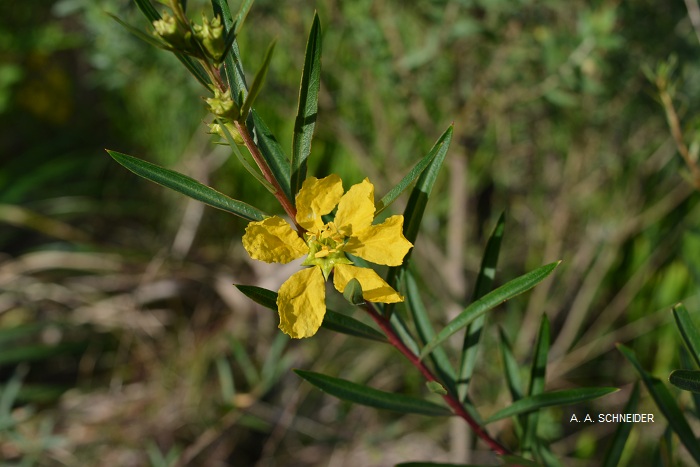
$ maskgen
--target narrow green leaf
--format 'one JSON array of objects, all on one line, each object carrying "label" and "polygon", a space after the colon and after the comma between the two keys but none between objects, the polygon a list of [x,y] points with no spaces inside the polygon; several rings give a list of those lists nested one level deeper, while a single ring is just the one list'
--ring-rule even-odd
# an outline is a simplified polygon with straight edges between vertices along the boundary
[{"label": "narrow green leaf", "polygon": [[[487,242],[473,294],[472,301],[478,300],[491,290],[493,285],[500,249],[505,227],[505,213],[502,213],[493,232]],[[468,388],[478,356],[479,344],[481,335],[485,320],[485,314],[474,320],[466,329],[462,349],[458,381],[458,393],[460,400],[464,400],[468,392]]]},{"label": "narrow green leaf", "polygon": [[452,135],[453,128],[451,125],[438,139],[431,149],[408,173],[404,178],[381,199],[375,205],[375,216],[380,213],[393,203],[423,172],[443,149],[445,145],[444,152],[448,149]]},{"label": "narrow green leaf", "polygon": [[[322,328],[340,333],[382,342],[387,342],[385,336],[379,331],[349,316],[327,309],[322,324]],[[263,288],[253,286],[241,285],[235,285],[242,293],[257,303],[272,310],[277,311],[277,293]]]},{"label": "narrow green leaf", "polygon": [[242,372],[246,382],[250,387],[257,385],[260,381],[261,377],[257,368],[248,352],[240,340],[232,336],[229,343],[233,358]]},{"label": "narrow green leaf", "polygon": [[469,324],[476,318],[506,301],[530,289],[550,275],[560,262],[554,262],[539,268],[510,281],[471,304],[445,327],[438,335],[425,346],[421,352],[420,357],[423,358],[429,354],[452,335],[465,327]]},{"label": "narrow green leaf", "polygon": [[243,119],[247,119],[248,114],[260,92],[264,83],[271,61],[272,56],[276,43],[273,41],[268,48],[265,54],[262,66],[256,74],[252,83],[248,94],[246,97],[241,109],[241,116]]},{"label": "narrow green leaf", "polygon": [[700,394],[700,371],[694,370],[684,370],[674,370],[669,377],[669,382],[678,388],[698,394]]},{"label": "narrow green leaf", "polygon": [[[428,165],[421,173],[412,191],[405,209],[403,231],[405,237],[414,245],[426,206],[439,172],[449,148],[453,133],[453,126],[452,124],[440,138],[443,143],[436,147],[436,153]],[[404,257],[402,265],[388,268],[386,282],[391,286],[396,288],[400,274],[408,265],[412,250]],[[395,304],[387,304],[384,310],[385,316],[391,316]]]},{"label": "narrow green leaf", "polygon": [[529,413],[544,408],[548,407],[568,405],[595,399],[617,391],[617,388],[605,387],[600,388],[579,388],[549,392],[523,398],[515,402],[510,406],[495,413],[485,421],[488,424],[511,416]]},{"label": "narrow green leaf", "polygon": [[[232,42],[224,59],[223,74],[227,80],[232,91],[231,95],[238,105],[241,106],[247,92],[247,87],[244,70],[240,58],[240,53],[237,40],[234,39]],[[211,0],[214,13],[222,18],[227,37],[229,38],[232,30],[234,35],[241,26],[252,4],[253,0],[247,0],[242,3],[237,14],[235,21],[232,17],[227,0]]]},{"label": "narrow green leaf", "polygon": [[260,184],[273,194],[275,193],[275,189],[264,177],[257,169],[253,167],[243,155],[233,137],[223,121],[217,120],[220,127],[225,136],[225,138],[233,153],[241,164]]},{"label": "narrow green leaf", "polygon": [[[175,52],[173,52],[178,59],[202,85],[208,89],[211,82],[207,74],[200,63],[185,55]],[[156,11],[149,0],[134,0],[140,10],[148,20],[151,23],[160,19],[161,19],[161,15]]]},{"label": "narrow green leaf", "polygon": [[[405,305],[412,318],[421,341],[424,344],[434,338],[435,334],[426,309],[421,298],[418,287],[412,274],[407,269],[403,277],[403,288],[405,292]],[[439,377],[454,395],[456,389],[455,382],[455,372],[443,348],[437,348],[430,356]]]},{"label": "narrow green leaf", "polygon": [[700,445],[694,435],[683,413],[677,404],[675,399],[662,381],[646,372],[638,361],[633,351],[621,344],[617,344],[617,348],[634,367],[640,375],[647,389],[674,431],[696,462],[700,463]]},{"label": "narrow green leaf", "polygon": [[[615,467],[619,465],[625,445],[633,426],[633,423],[619,423],[617,427],[603,461],[602,467]],[[623,413],[636,413],[638,404],[640,397],[640,393],[639,384],[635,382],[635,386],[625,407]]]},{"label": "narrow green leaf", "polygon": [[361,305],[365,303],[363,296],[362,288],[360,283],[357,279],[353,278],[347,283],[344,291],[343,292],[344,297],[347,301],[353,305]]},{"label": "narrow green leaf", "polygon": [[404,413],[412,413],[433,416],[447,416],[452,415],[449,409],[438,404],[404,395],[382,391],[345,380],[313,372],[298,370],[294,370],[298,375],[323,391],[340,399],[359,404]]},{"label": "narrow green leaf", "polygon": [[320,23],[317,12],[315,13],[306,48],[304,65],[301,80],[297,115],[295,120],[292,149],[291,172],[291,187],[293,195],[297,193],[306,177],[307,167],[307,159],[310,153],[318,110],[318,97],[320,85],[322,41]]},{"label": "narrow green leaf", "polygon": [[162,18],[153,6],[149,0],[134,0],[138,7],[144,15],[151,23]]},{"label": "narrow green leaf", "polygon": [[106,150],[110,156],[120,164],[132,172],[146,179],[171,189],[216,208],[229,212],[251,221],[259,221],[265,218],[266,214],[254,207],[240,201],[235,200],[185,175],[115,151]]},{"label": "narrow green leaf", "polygon": [[523,398],[523,387],[518,364],[512,352],[512,347],[509,340],[502,328],[499,327],[500,344],[499,346],[503,362],[506,379],[513,402]]},{"label": "narrow green leaf", "polygon": [[683,304],[680,303],[673,307],[673,313],[678,329],[689,352],[698,367],[700,367],[700,333],[695,325],[694,325],[689,313]]},{"label": "narrow green leaf", "polygon": [[224,404],[230,404],[233,402],[235,395],[235,390],[234,379],[228,359],[224,356],[220,356],[214,360],[216,368],[219,382],[221,398]]},{"label": "narrow green leaf", "polygon": [[290,180],[290,164],[288,159],[281,146],[264,122],[258,115],[253,108],[246,123],[249,128],[255,128],[256,143],[266,163],[270,169],[273,175],[281,187],[286,197],[293,203],[295,198],[291,195]]},{"label": "narrow green leaf", "polygon": [[173,50],[166,43],[158,39],[154,36],[145,33],[139,29],[132,26],[125,22],[115,15],[108,13],[107,14],[124,28],[130,33],[148,44],[157,48],[168,50]]},{"label": "narrow green leaf", "polygon": [[13,418],[11,412],[14,404],[22,387],[23,381],[29,370],[29,365],[25,362],[23,362],[18,365],[9,381],[4,386],[0,392],[0,418]]},{"label": "narrow green leaf", "polygon": [[[527,395],[531,397],[544,393],[546,372],[547,358],[550,345],[550,325],[546,314],[542,314],[540,326],[535,344],[533,358],[530,373],[530,378]],[[539,418],[539,414],[535,412],[528,415],[525,425],[525,431],[521,445],[522,450],[530,450],[534,444]]]},{"label": "narrow green leaf", "polygon": [[402,342],[417,356],[419,352],[419,348],[414,338],[403,319],[400,316],[392,314],[390,318],[390,323]]},{"label": "narrow green leaf", "polygon": [[441,168],[450,145],[453,134],[453,126],[451,125],[441,137],[438,141],[443,140],[436,148],[436,153],[427,167],[423,170],[414,187],[404,212],[404,235],[414,245],[426,206],[439,172]]},{"label": "narrow green leaf", "polygon": [[[695,365],[691,358],[687,349],[683,346],[679,346],[679,354],[681,366],[682,369],[691,370],[695,368]],[[693,400],[693,413],[696,418],[700,418],[700,393],[690,393]]]}]

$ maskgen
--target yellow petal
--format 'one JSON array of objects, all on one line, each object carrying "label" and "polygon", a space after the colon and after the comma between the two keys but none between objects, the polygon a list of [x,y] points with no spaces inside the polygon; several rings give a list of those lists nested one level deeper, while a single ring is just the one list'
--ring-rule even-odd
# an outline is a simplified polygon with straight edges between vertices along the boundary
[{"label": "yellow petal", "polygon": [[280,319],[279,329],[293,338],[303,338],[313,336],[321,325],[326,310],[325,303],[325,283],[320,267],[305,268],[292,275],[281,287],[278,294],[277,303]]},{"label": "yellow petal", "polygon": [[394,303],[403,301],[403,297],[399,294],[371,269],[343,264],[337,264],[334,269],[334,285],[337,290],[342,293],[350,280],[354,278],[358,280],[362,288],[364,299],[371,302]]},{"label": "yellow petal", "polygon": [[273,216],[257,222],[250,222],[246,228],[246,232],[242,239],[243,246],[252,258],[270,263],[287,263],[304,255],[308,254],[309,250],[306,244],[291,227],[286,221],[279,217]]},{"label": "yellow petal", "polygon": [[334,221],[341,233],[346,236],[356,235],[371,226],[375,211],[374,200],[374,188],[367,178],[360,183],[352,186],[344,196],[340,199],[337,212]]},{"label": "yellow petal", "polygon": [[397,266],[403,263],[403,259],[409,250],[413,245],[405,238],[402,232],[403,224],[403,215],[397,215],[388,218],[381,224],[375,226],[371,226],[350,239],[347,244],[343,247],[343,251],[353,254],[373,263],[391,266]]},{"label": "yellow petal", "polygon": [[296,203],[297,211],[296,220],[300,226],[314,233],[324,225],[321,216],[330,213],[338,203],[343,193],[342,181],[338,175],[332,174],[320,180],[314,177],[307,178],[303,183],[302,187],[296,197]]}]

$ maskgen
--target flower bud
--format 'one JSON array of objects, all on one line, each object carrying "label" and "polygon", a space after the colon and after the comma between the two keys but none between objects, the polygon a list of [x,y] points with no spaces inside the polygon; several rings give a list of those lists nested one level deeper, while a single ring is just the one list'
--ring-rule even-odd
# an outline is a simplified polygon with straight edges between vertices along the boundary
[{"label": "flower bud", "polygon": [[162,39],[169,45],[175,49],[184,53],[193,54],[196,50],[193,40],[191,31],[178,22],[179,21],[168,13],[164,12],[161,19],[153,22],[154,34]]},{"label": "flower bud", "polygon": [[232,100],[230,90],[228,90],[224,93],[221,93],[218,89],[214,91],[214,97],[206,99],[206,101],[209,106],[210,111],[216,116],[232,120],[237,120],[239,116],[239,109],[235,102]]},{"label": "flower bud", "polygon": [[[240,134],[233,124],[227,121],[224,125],[229,134],[237,145],[243,145],[244,141]],[[227,136],[223,129],[221,124],[217,123],[208,124],[210,130],[208,134],[215,134],[221,136],[225,141],[229,141],[228,140]]]},{"label": "flower bud", "polygon": [[207,16],[202,15],[202,26],[196,25],[193,27],[195,36],[202,46],[202,48],[217,64],[222,62],[226,44],[224,34],[224,29],[219,16],[215,16],[210,24]]}]

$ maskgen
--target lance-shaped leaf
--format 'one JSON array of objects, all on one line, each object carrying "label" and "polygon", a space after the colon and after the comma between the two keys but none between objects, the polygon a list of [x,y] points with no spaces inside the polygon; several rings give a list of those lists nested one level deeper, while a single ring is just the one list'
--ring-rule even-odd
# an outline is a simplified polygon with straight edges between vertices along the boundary
[{"label": "lance-shaped leaf", "polygon": [[[385,337],[382,333],[371,327],[349,316],[327,309],[321,327],[336,332],[377,341],[380,342],[387,342]],[[277,293],[260,287],[243,285],[235,285],[242,293],[257,303],[271,310],[277,311]]]},{"label": "lance-shaped leaf", "polygon": [[450,126],[440,137],[431,149],[406,175],[403,179],[380,200],[375,205],[375,216],[380,213],[394,202],[424,171],[441,151],[445,154],[449,146],[453,131],[453,126]]},{"label": "lance-shaped leaf", "polygon": [[[434,338],[435,334],[426,309],[421,298],[417,284],[411,272],[407,270],[403,277],[403,285],[405,293],[405,305],[412,318],[419,336],[423,344]],[[454,395],[455,392],[455,373],[446,354],[443,349],[439,348],[430,356],[432,361],[441,380]]]},{"label": "lance-shaped leaf", "polygon": [[[549,321],[546,314],[543,314],[535,345],[530,374],[530,379],[528,389],[528,396],[531,398],[544,393],[546,373],[547,357],[550,345],[550,328]],[[529,450],[534,444],[539,418],[539,413],[535,412],[528,415],[524,424],[525,430],[521,447],[525,451]]]},{"label": "lance-shaped leaf", "polygon": [[[405,238],[410,242],[415,245],[418,232],[427,203],[451,142],[454,126],[450,126],[438,141],[443,141],[435,146],[435,154],[420,175],[412,191],[405,209],[403,231]],[[401,271],[407,266],[413,250],[410,250],[404,258],[402,266],[389,267],[386,277],[386,282],[395,288]],[[384,310],[385,316],[391,316],[395,304],[387,304]]]},{"label": "lance-shaped leaf", "polygon": [[510,406],[495,413],[486,420],[486,424],[512,416],[533,412],[546,407],[561,406],[578,403],[598,398],[617,391],[617,388],[607,387],[600,388],[580,388],[556,391],[549,392],[523,398],[515,402]]},{"label": "lance-shaped leaf", "polygon": [[679,407],[675,399],[662,381],[646,372],[638,361],[633,351],[623,345],[619,344],[616,347],[635,368],[639,374],[652,397],[674,431],[696,462],[700,463],[700,445],[694,435],[683,413]]},{"label": "lance-shaped leaf", "polygon": [[276,43],[273,41],[268,48],[265,54],[262,66],[256,74],[248,94],[245,99],[241,109],[241,118],[245,120],[256,99],[261,91],[269,68],[272,56]]},{"label": "lance-shaped leaf", "polygon": [[108,150],[109,155],[120,164],[137,175],[171,189],[216,208],[229,212],[251,221],[259,221],[268,216],[256,208],[240,201],[235,200],[196,180],[185,175],[119,152]]},{"label": "lance-shaped leaf", "polygon": [[[615,467],[619,465],[625,445],[633,426],[633,423],[619,423],[614,434],[610,445],[605,455],[603,462],[602,467]],[[639,383],[635,383],[632,393],[622,413],[636,413],[640,395]]]},{"label": "lance-shaped leaf", "polygon": [[680,370],[674,370],[669,377],[669,382],[680,389],[692,392],[700,395],[700,371],[694,370]]},{"label": "lance-shaped leaf", "polygon": [[694,324],[687,310],[684,305],[680,303],[673,307],[673,314],[679,331],[688,350],[696,365],[700,368],[700,333]]},{"label": "lance-shaped leaf", "polygon": [[301,81],[297,114],[294,126],[291,167],[291,186],[293,195],[297,193],[306,177],[307,167],[307,159],[310,153],[318,110],[318,97],[320,85],[322,38],[319,18],[316,12],[307,43]]},{"label": "lance-shaped leaf", "polygon": [[448,416],[453,414],[448,408],[428,401],[404,395],[382,391],[345,380],[313,372],[298,370],[294,370],[298,375],[323,391],[340,399],[359,404],[404,413],[412,413],[433,416]]},{"label": "lance-shaped leaf", "polygon": [[[248,91],[244,72],[240,58],[240,52],[238,46],[237,40],[234,39],[229,47],[224,60],[224,73],[232,91],[231,95],[235,99],[237,104],[240,106]],[[234,35],[243,23],[252,5],[253,0],[245,0],[241,5],[235,19],[232,17],[227,0],[212,0],[211,2],[215,14],[222,17],[224,26],[227,33],[227,38],[230,38],[232,30]]]},{"label": "lance-shaped leaf", "polygon": [[[174,54],[201,84],[208,89],[211,82],[208,75],[204,70],[201,64],[186,55],[175,52],[173,52]],[[140,10],[149,21],[151,23],[161,19],[161,15],[156,11],[149,0],[134,0]]]},{"label": "lance-shaped leaf", "polygon": [[[477,278],[473,294],[472,301],[478,300],[491,290],[495,277],[495,273],[505,226],[505,213],[502,213],[492,234],[488,239]],[[464,400],[468,392],[468,388],[477,359],[481,334],[485,319],[485,314],[474,320],[466,329],[462,349],[458,380],[458,388],[460,400]]]},{"label": "lance-shaped leaf", "polygon": [[451,336],[471,323],[478,317],[502,303],[530,289],[550,275],[560,262],[558,261],[541,267],[512,280],[469,305],[469,306],[439,332],[437,336],[426,345],[421,352],[420,357],[423,358],[432,352],[435,348],[441,344]]}]

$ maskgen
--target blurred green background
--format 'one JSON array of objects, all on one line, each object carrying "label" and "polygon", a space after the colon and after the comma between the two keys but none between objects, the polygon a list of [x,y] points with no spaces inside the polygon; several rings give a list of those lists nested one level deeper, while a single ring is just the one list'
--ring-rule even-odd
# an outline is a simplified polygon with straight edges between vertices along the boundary
[{"label": "blurred green background", "polygon": [[[245,222],[140,179],[113,162],[103,150],[108,147],[183,172],[266,211],[279,212],[274,200],[206,133],[203,89],[170,54],[143,44],[106,15],[107,11],[145,30],[149,27],[133,3],[125,0],[30,0],[0,4],[0,446],[0,458],[9,465],[383,466],[410,460],[453,461],[492,459],[465,444],[466,430],[459,423],[380,412],[339,402],[302,383],[290,368],[319,371],[384,389],[415,394],[427,393],[420,376],[389,348],[322,331],[312,339],[291,342],[277,330],[277,317],[247,300],[231,284],[255,284],[275,290],[294,270],[253,262],[239,244]],[[700,134],[697,106],[700,99],[699,43],[683,1],[469,0],[313,2],[256,0],[238,40],[248,74],[259,67],[268,43],[278,39],[266,85],[256,107],[286,149],[290,148],[304,49],[314,10],[318,10],[323,31],[323,63],[320,111],[310,163],[310,175],[342,174],[346,188],[368,175],[381,196],[399,180],[453,121],[456,133],[413,255],[435,325],[453,318],[470,297],[485,241],[503,210],[508,216],[497,281],[501,283],[547,262],[564,260],[551,279],[491,314],[471,392],[486,415],[509,403],[497,349],[497,325],[504,328],[525,368],[541,313],[551,316],[554,337],[546,389],[601,385],[623,389],[588,406],[549,411],[539,427],[565,465],[595,465],[615,427],[568,424],[571,413],[621,411],[636,376],[613,347],[617,341],[632,346],[651,371],[663,378],[676,366],[679,342],[669,308],[682,299],[691,311],[700,311],[700,220],[697,201],[652,85],[641,70],[677,57],[675,100],[688,144]],[[631,466],[648,459],[666,424],[647,397],[640,411],[658,414],[659,423],[634,428],[624,459]],[[513,428],[507,421],[488,428],[507,443]],[[191,1],[189,7],[197,20],[206,3]],[[403,198],[392,209],[401,212]]]}]

